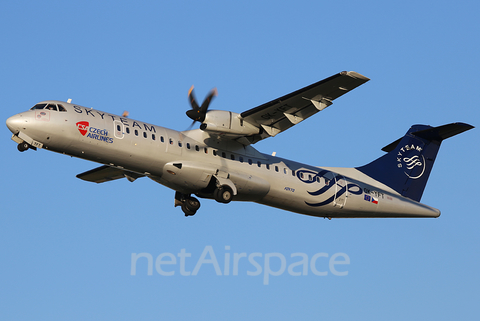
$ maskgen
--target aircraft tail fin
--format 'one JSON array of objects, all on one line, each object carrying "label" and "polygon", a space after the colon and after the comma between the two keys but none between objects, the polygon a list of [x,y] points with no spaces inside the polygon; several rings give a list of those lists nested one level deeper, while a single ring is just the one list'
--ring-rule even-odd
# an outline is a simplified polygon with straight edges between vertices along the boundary
[{"label": "aircraft tail fin", "polygon": [[435,160],[438,151],[443,140],[456,135],[475,127],[464,123],[452,123],[446,125],[435,127],[424,125],[413,125],[408,131],[404,137],[386,146],[382,150],[388,152],[387,154],[366,165],[355,168],[378,181],[390,187],[402,195],[416,201],[420,201]]}]

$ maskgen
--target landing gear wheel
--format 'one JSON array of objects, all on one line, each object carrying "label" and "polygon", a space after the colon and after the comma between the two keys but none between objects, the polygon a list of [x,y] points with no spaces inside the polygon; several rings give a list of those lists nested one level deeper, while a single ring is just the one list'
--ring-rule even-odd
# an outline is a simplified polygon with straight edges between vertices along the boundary
[{"label": "landing gear wheel", "polygon": [[17,149],[21,152],[23,152],[29,149],[30,145],[28,143],[24,142],[21,142],[23,143],[18,144]]},{"label": "landing gear wheel", "polygon": [[191,216],[195,215],[196,212],[192,211],[188,209],[186,203],[183,203],[181,206],[182,210],[187,218],[187,216]]},{"label": "landing gear wheel", "polygon": [[188,197],[185,201],[184,203],[186,208],[190,210],[191,211],[196,212],[200,207],[200,203],[197,198],[192,197]]},{"label": "landing gear wheel", "polygon": [[214,197],[217,202],[223,203],[227,204],[228,203],[232,200],[233,196],[233,192],[231,188],[225,185],[218,187],[214,192]]},{"label": "landing gear wheel", "polygon": [[186,216],[191,216],[195,215],[195,214],[200,207],[200,203],[197,198],[191,197],[187,197],[183,203],[181,207]]}]

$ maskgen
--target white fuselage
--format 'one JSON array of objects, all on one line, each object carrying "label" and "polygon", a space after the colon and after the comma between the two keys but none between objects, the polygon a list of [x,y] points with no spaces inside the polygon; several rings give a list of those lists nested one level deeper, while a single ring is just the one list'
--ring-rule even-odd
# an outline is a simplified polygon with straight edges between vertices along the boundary
[{"label": "white fuselage", "polygon": [[8,118],[7,125],[17,138],[37,147],[81,158],[144,175],[174,190],[187,194],[201,195],[213,177],[232,187],[235,195],[233,200],[251,201],[303,214],[322,217],[437,217],[441,214],[438,210],[401,196],[395,191],[353,168],[320,168],[261,153],[250,146],[246,146],[233,140],[214,137],[199,129],[181,132],[97,110],[63,102],[50,101],[62,104],[67,111],[30,110]]}]

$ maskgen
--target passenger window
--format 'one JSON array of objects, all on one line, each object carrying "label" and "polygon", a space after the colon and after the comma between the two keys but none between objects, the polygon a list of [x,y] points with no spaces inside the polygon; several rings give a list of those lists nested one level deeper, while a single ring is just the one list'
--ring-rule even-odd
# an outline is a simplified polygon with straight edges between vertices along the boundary
[{"label": "passenger window", "polygon": [[233,154],[231,154],[231,160],[235,160],[235,155]]},{"label": "passenger window", "polygon": [[160,140],[163,144],[164,142],[164,137],[162,136],[160,136]]},{"label": "passenger window", "polygon": [[147,134],[148,133],[144,132],[143,133],[144,138],[147,138]]},{"label": "passenger window", "polygon": [[156,138],[155,134],[152,134],[152,140],[156,140]]},{"label": "passenger window", "polygon": [[278,172],[279,172],[279,170],[278,166],[275,166],[275,171]]},{"label": "passenger window", "polygon": [[169,144],[172,145],[173,145],[173,141],[170,137],[169,139]]},{"label": "passenger window", "polygon": [[284,168],[284,174],[287,174],[287,170],[288,169]]},{"label": "passenger window", "polygon": [[222,152],[222,157],[225,158],[226,158],[226,153],[224,152]]},{"label": "passenger window", "polygon": [[129,127],[126,127],[126,133],[129,134],[130,134],[130,130]]},{"label": "passenger window", "polygon": [[204,150],[205,154],[208,154],[208,148],[205,147]]},{"label": "passenger window", "polygon": [[66,112],[66,110],[62,105],[58,104],[57,107],[58,105],[58,110],[61,112]]},{"label": "passenger window", "polygon": [[190,144],[188,142],[186,145],[187,150],[188,149],[190,149]]},{"label": "passenger window", "polygon": [[261,162],[259,161],[257,161],[257,166],[260,167],[261,167]]},{"label": "passenger window", "polygon": [[195,150],[198,151],[199,151],[199,146],[197,145],[195,145]]},{"label": "passenger window", "polygon": [[117,125],[117,131],[120,132],[121,130],[120,125]]},{"label": "passenger window", "polygon": [[248,159],[249,166],[250,165],[254,164],[253,163],[251,159]]},{"label": "passenger window", "polygon": [[295,176],[295,172],[296,171],[292,170],[292,176]]},{"label": "passenger window", "polygon": [[316,179],[317,183],[320,183],[320,177],[317,176]]},{"label": "passenger window", "polygon": [[139,130],[135,129],[135,135],[138,136],[138,131]]},{"label": "passenger window", "polygon": [[268,164],[266,164],[266,169],[269,170],[270,170],[270,165]]},{"label": "passenger window", "polygon": [[239,158],[240,163],[243,163],[244,161],[243,157],[241,155]]},{"label": "passenger window", "polygon": [[215,150],[213,150],[213,155],[216,156],[217,156],[217,151]]},{"label": "passenger window", "polygon": [[178,141],[178,146],[181,147],[182,147],[182,142],[180,141]]}]

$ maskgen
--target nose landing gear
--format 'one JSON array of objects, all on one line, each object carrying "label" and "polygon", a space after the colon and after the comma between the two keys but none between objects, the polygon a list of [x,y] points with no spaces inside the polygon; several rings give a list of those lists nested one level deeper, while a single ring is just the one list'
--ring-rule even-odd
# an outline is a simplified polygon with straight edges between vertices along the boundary
[{"label": "nose landing gear", "polygon": [[30,145],[28,143],[24,142],[17,144],[17,149],[21,152],[23,152],[29,149],[30,147]]}]

